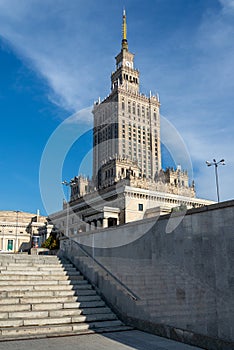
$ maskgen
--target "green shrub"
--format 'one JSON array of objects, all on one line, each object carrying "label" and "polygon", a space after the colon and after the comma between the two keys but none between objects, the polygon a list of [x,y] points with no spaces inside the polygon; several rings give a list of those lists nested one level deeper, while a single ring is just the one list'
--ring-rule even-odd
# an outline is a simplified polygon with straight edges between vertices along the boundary
[{"label": "green shrub", "polygon": [[56,236],[56,234],[50,234],[50,235],[46,240],[46,241],[42,243],[42,247],[45,248],[52,250],[59,249],[59,240]]}]

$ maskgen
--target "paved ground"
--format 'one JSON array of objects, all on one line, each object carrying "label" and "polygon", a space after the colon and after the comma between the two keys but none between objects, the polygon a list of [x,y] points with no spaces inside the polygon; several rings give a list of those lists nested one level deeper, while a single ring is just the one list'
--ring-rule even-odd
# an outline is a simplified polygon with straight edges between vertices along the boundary
[{"label": "paved ground", "polygon": [[139,331],[128,331],[126,332],[122,332],[99,334],[76,336],[53,338],[32,340],[18,341],[0,342],[0,350],[200,350],[200,348],[187,345]]}]

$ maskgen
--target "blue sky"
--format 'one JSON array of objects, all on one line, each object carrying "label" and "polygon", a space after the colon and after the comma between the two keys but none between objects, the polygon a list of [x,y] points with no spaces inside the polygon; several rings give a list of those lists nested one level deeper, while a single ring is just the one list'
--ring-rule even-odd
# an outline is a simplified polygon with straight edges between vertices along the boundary
[{"label": "blue sky", "polygon": [[[185,143],[191,158],[198,197],[216,200],[214,169],[206,167],[205,160],[225,158],[227,165],[219,168],[221,200],[233,199],[234,193],[232,182],[234,167],[233,141],[234,127],[233,118],[234,96],[234,0],[130,0],[120,1],[42,0],[0,0],[0,113],[1,117],[0,198],[0,210],[20,210],[34,212],[39,209],[46,214],[40,195],[39,180],[39,170],[42,153],[50,136],[59,125],[76,111],[90,107],[98,97],[104,98],[110,92],[110,75],[115,67],[114,57],[120,51],[122,10],[125,6],[127,13],[129,50],[136,54],[135,65],[141,71],[141,90],[147,94],[151,91],[159,93],[161,102],[161,113],[175,126]],[[69,179],[77,173],[84,156],[91,147],[91,134],[89,131],[82,139],[81,143],[73,145],[65,160],[61,177]],[[61,207],[62,197],[55,198],[55,210]],[[79,126],[88,125],[86,119],[80,116]],[[87,164],[81,169],[84,173],[89,171]]]}]

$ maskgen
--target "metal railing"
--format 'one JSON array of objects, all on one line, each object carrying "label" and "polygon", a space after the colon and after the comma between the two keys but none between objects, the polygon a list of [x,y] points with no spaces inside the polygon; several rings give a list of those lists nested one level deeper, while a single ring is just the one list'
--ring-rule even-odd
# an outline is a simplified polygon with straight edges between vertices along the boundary
[{"label": "metal railing", "polygon": [[76,244],[79,248],[86,256],[90,258],[103,270],[116,282],[121,286],[132,299],[136,301],[141,299],[140,298],[139,296],[138,296],[129,288],[117,277],[101,263],[94,257],[78,242],[71,239],[69,240]]}]

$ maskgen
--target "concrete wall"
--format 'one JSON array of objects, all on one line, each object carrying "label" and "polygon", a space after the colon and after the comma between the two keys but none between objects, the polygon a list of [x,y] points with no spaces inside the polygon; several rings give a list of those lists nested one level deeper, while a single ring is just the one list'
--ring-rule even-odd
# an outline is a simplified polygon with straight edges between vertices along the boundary
[{"label": "concrete wall", "polygon": [[[62,248],[68,256],[97,288],[111,306],[128,322],[138,327],[155,333],[209,349],[234,349],[234,200],[188,211],[185,215],[176,213],[174,217],[168,216],[140,221],[113,228],[82,235],[77,240],[88,253],[84,253],[78,244],[71,240],[63,241]],[[91,259],[88,254],[92,255],[96,260]]]}]

